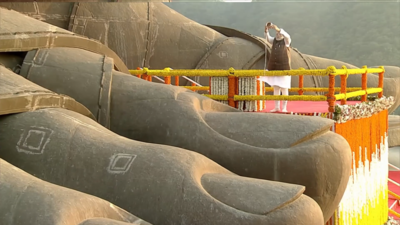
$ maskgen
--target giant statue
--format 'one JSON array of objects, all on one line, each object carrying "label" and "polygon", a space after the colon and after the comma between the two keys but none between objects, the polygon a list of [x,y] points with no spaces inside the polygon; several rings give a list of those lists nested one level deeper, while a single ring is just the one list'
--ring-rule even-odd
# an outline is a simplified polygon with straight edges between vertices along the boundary
[{"label": "giant statue", "polygon": [[[344,138],[330,131],[333,121],[321,118],[244,113],[183,88],[153,83],[128,75],[128,68],[143,66],[153,68],[224,68],[232,66],[239,69],[262,68],[263,57],[268,56],[269,45],[262,39],[230,29],[199,25],[187,19],[160,3],[89,4],[85,3],[0,3],[1,6],[20,11],[31,17],[1,7],[0,48],[1,77],[0,94],[6,96],[0,104],[11,106],[9,96],[42,92],[58,96],[45,101],[40,98],[27,105],[29,109],[4,111],[3,114],[20,113],[0,117],[0,158],[45,181],[104,199],[153,224],[321,224],[331,216],[343,195],[350,173],[350,148]],[[392,81],[385,80],[385,94],[398,96],[398,89]],[[296,54],[303,58],[291,62],[306,68],[312,57]],[[322,68],[340,62],[320,58]],[[317,87],[325,82],[314,77],[306,82]],[[371,74],[368,79],[372,87],[377,81],[376,76]],[[92,220],[83,224],[97,224]],[[32,153],[32,149],[41,153]],[[36,98],[25,98],[32,101]]]},{"label": "giant statue", "polygon": [[[125,65],[113,51],[96,41],[75,35],[71,32],[61,29],[3,8],[1,34],[3,64],[26,79],[54,92],[72,97],[87,108],[98,123],[118,134],[130,139],[179,147],[200,153],[216,162],[230,171],[243,176],[302,185],[306,187],[304,193],[314,199],[319,205],[326,220],[331,216],[342,196],[346,187],[350,172],[350,153],[348,143],[340,136],[329,131],[333,121],[320,118],[308,118],[289,116],[244,113],[183,88],[148,82],[127,74]],[[136,215],[142,216],[134,211],[129,211]],[[20,163],[15,166],[28,165]],[[10,160],[15,157],[5,159]]]},{"label": "giant statue", "polygon": [[[264,69],[266,59],[268,60],[271,46],[266,40],[237,30],[223,27],[201,25],[183,16],[160,2],[144,2],[140,3],[46,3],[1,3],[2,6],[19,11],[32,17],[90,38],[98,40],[113,50],[131,70],[140,67],[147,67],[151,69],[162,69],[168,67],[175,69],[227,69],[231,67],[238,69]],[[355,66],[344,62],[304,54],[292,47],[291,56],[291,68],[324,69],[329,66],[340,68],[344,65],[348,68],[356,68]],[[391,114],[400,104],[400,74],[389,72],[384,82],[384,96],[394,96],[396,103],[388,110]],[[304,87],[328,87],[328,78],[319,76],[304,76]],[[361,87],[361,75],[353,75],[348,78],[348,87]],[[376,74],[368,74],[368,87],[377,87],[379,82]],[[196,81],[208,86],[209,79],[197,77]],[[298,86],[298,77],[292,77],[292,87]],[[340,78],[338,75],[335,86],[340,87]],[[394,76],[398,79],[387,79]],[[310,94],[325,94],[323,93],[306,93]]]}]

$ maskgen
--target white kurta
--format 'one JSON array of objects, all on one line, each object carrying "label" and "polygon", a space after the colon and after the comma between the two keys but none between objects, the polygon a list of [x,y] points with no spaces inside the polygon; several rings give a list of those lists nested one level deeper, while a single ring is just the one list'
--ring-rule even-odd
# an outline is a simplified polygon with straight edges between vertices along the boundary
[{"label": "white kurta", "polygon": [[290,89],[291,87],[291,76],[261,76],[258,80],[268,83],[271,87],[276,86],[278,86],[282,88],[286,88]]},{"label": "white kurta", "polygon": [[[271,86],[278,86],[282,88],[291,88],[291,76],[261,76],[258,80],[268,83]],[[291,39],[289,34],[282,29],[281,28],[280,33],[281,35],[276,36],[277,40],[281,40],[283,37],[285,40],[286,47],[289,47],[291,42]],[[267,29],[267,32],[265,32],[265,37],[269,43],[273,43],[274,38],[270,36],[270,35]]]}]

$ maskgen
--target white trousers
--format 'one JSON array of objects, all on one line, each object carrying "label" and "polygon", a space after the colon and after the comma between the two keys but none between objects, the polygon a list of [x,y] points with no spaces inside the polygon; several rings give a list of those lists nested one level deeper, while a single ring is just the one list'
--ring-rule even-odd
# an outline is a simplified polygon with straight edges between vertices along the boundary
[{"label": "white trousers", "polygon": [[282,88],[278,86],[273,86],[274,91],[274,95],[280,95],[282,92],[282,95],[286,96],[290,95],[289,94],[288,88]]},{"label": "white trousers", "polygon": [[[282,95],[286,96],[290,95],[289,94],[288,88],[282,88],[278,86],[273,86],[274,91],[274,95],[278,95],[279,96],[282,92]],[[275,112],[280,111],[280,102],[281,101],[277,100],[275,102],[275,108],[270,112]],[[287,112],[287,101],[282,101],[282,112]]]}]

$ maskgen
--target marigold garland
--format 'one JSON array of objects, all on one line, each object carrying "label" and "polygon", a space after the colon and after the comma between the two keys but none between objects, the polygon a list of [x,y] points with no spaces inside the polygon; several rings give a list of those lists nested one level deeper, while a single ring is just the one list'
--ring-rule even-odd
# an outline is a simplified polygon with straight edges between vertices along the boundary
[{"label": "marigold garland", "polygon": [[230,68],[227,70],[196,70],[198,69],[190,70],[180,70],[182,69],[173,70],[170,68],[166,68],[163,70],[150,70],[146,67],[140,70],[129,70],[130,74],[137,75],[146,74],[150,76],[198,76],[221,77],[225,77],[230,75],[240,77],[245,77],[268,76],[296,76],[303,75],[322,76],[335,75],[333,76],[341,75],[346,73],[351,74],[374,73],[384,73],[384,67],[377,68],[355,69],[337,69],[333,66],[330,66],[325,69],[305,70],[301,68],[294,70],[271,71],[259,70],[235,70],[234,68]]},{"label": "marigold garland", "polygon": [[228,95],[212,95],[204,94],[202,95],[210,98],[214,100],[225,101],[229,100],[228,99]]},{"label": "marigold garland", "polygon": [[[338,208],[331,219],[325,225],[361,225],[384,224],[387,220],[389,210],[387,205],[388,201],[388,189],[387,184],[388,166],[388,141],[387,136],[388,128],[388,109],[393,102],[393,97],[383,97],[373,102],[368,102],[346,107],[354,107],[358,110],[365,110],[366,107],[371,107],[375,110],[366,110],[372,113],[366,114],[362,117],[355,117],[342,123],[335,122],[332,131],[339,134],[345,138],[349,144],[351,149],[353,164],[349,182],[344,195],[340,203]],[[324,116],[321,114],[305,113],[295,115]],[[339,108],[344,106],[338,106]]]},{"label": "marigold garland", "polygon": [[[315,88],[309,87],[311,88],[291,88],[290,87],[289,92],[297,92],[303,90],[301,91],[308,92],[328,92],[329,90],[329,88]],[[361,88],[353,87],[349,88],[346,89],[349,91],[356,91],[361,90]],[[273,88],[271,87],[266,87],[265,90],[267,92],[273,92]],[[339,92],[340,90],[340,88],[335,88],[335,92]]]},{"label": "marigold garland", "polygon": [[384,68],[368,68],[366,69],[362,68],[360,69],[347,69],[347,71],[344,69],[335,69],[331,74],[336,76],[337,75],[341,75],[346,74],[346,73],[350,75],[355,74],[362,74],[366,72],[369,73],[380,73],[385,71]]},{"label": "marigold garland", "polygon": [[[258,80],[259,77],[256,77],[256,82],[257,90],[256,95],[260,96],[263,91],[261,89],[261,85],[262,87],[261,81]],[[257,101],[256,111],[259,111],[261,107],[262,104],[261,101]],[[262,83],[264,83],[263,81]]]},{"label": "marigold garland", "polygon": [[[304,91],[305,91],[304,88],[304,75],[300,75],[299,78],[299,90],[297,90],[297,91],[299,95],[303,95]],[[304,68],[300,68],[300,70],[305,70]],[[289,91],[290,93],[290,90]]]},{"label": "marigold garland", "polygon": [[130,73],[135,75],[142,74],[146,74],[152,76],[199,76],[222,77],[230,76],[245,77],[254,77],[262,75],[263,76],[286,76],[290,75],[291,76],[307,75],[322,76],[328,76],[331,70],[327,69],[305,70],[289,70],[275,71],[253,70],[235,70],[232,68],[228,70],[183,70],[179,69],[175,70],[167,69],[169,70],[149,70],[148,68],[144,68],[141,70],[129,70]]},{"label": "marigold garland", "polygon": [[360,90],[352,92],[343,93],[334,95],[336,100],[346,99],[354,97],[361,96],[368,94],[378,93],[382,92],[382,88],[369,88],[365,90]]},{"label": "marigold garland", "polygon": [[190,90],[208,90],[211,89],[207,86],[179,86]]},{"label": "marigold garland", "polygon": [[235,101],[246,101],[265,100],[280,100],[299,101],[326,101],[326,96],[317,95],[311,96],[297,95],[281,96],[283,95],[278,96],[270,95],[263,95],[265,96],[259,95],[247,95],[243,96],[235,95],[234,98]]},{"label": "marigold garland", "polygon": [[[305,92],[328,92],[329,90],[329,88],[315,88],[309,87],[311,88],[293,88],[289,89],[289,92],[297,92],[301,90],[302,90]],[[208,86],[201,86],[203,87],[197,86],[180,86],[191,90],[210,90],[210,87]],[[362,88],[354,87],[350,87],[346,89],[352,92],[362,90]],[[273,88],[271,87],[265,87],[265,92],[273,92]],[[339,92],[340,90],[340,88],[335,88],[335,92]],[[180,77],[176,77],[174,78],[178,78]]]},{"label": "marigold garland", "polygon": [[[326,96],[317,95],[313,96],[296,95],[284,96],[264,95],[235,95],[234,98],[235,101],[248,101],[269,100],[279,100],[300,101],[326,101]],[[228,95],[214,95],[202,94],[205,96],[215,100],[220,100],[220,101],[224,100],[228,100]]]},{"label": "marigold garland", "polygon": [[335,123],[335,132],[339,134],[345,138],[351,147],[353,163],[350,179],[344,195],[336,212],[332,218],[328,221],[327,225],[346,224],[368,225],[375,224],[384,224],[387,220],[388,210],[387,201],[388,197],[387,190],[387,171],[388,155],[387,130],[388,111],[385,109],[365,117],[356,119],[354,118],[344,123]]},{"label": "marigold garland", "polygon": [[[367,72],[366,72],[362,74],[362,90],[367,90]],[[367,95],[368,94],[364,95],[361,97],[361,101],[363,102],[367,100]],[[366,69],[367,69],[367,66],[365,65],[361,68]]]},{"label": "marigold garland", "polygon": [[190,70],[180,70],[182,69],[173,70],[169,68],[169,70],[149,70],[148,68],[144,68],[141,70],[130,70],[129,72],[134,75],[142,74],[146,74],[152,76],[157,76],[161,77],[166,76],[186,76],[190,77],[191,76],[197,76],[216,77],[226,77],[230,75],[228,70],[194,70],[196,69]]},{"label": "marigold garland", "polygon": [[276,70],[272,71],[254,70],[237,70],[234,72],[234,76],[243,77],[268,76],[295,76],[306,75],[321,76],[325,76],[329,75],[329,74],[328,70],[324,69],[317,69],[315,70]]}]

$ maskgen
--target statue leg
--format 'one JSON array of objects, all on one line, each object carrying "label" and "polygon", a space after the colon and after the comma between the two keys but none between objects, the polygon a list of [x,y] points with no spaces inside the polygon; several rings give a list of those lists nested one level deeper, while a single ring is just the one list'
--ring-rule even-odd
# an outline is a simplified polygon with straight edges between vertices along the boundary
[{"label": "statue leg", "polygon": [[[277,100],[275,102],[275,108],[270,111],[271,112],[275,112],[280,111],[280,102],[281,101]],[[279,96],[281,92],[281,88],[278,86],[273,86],[274,90],[274,96]]]},{"label": "statue leg", "polygon": [[[287,101],[282,101],[282,112],[287,112],[287,102],[289,101],[285,100]],[[288,88],[283,88],[281,89],[282,91],[282,95],[286,96],[290,95],[289,94]]]}]

